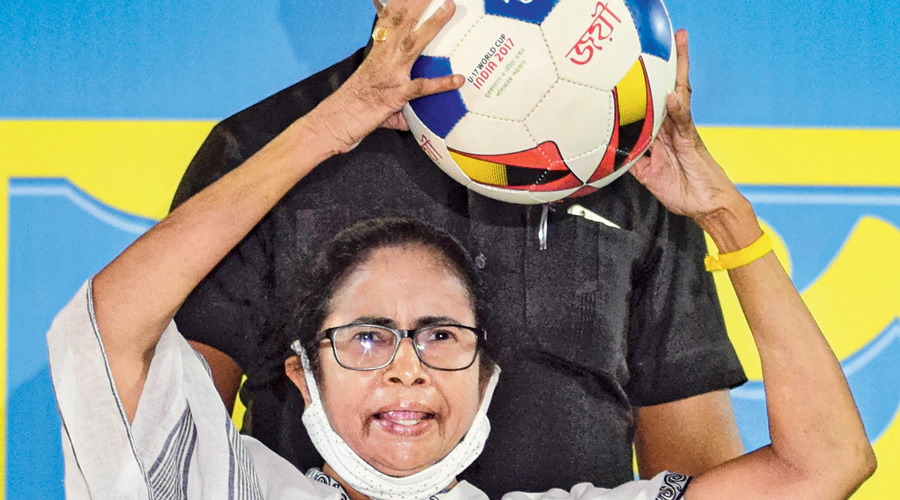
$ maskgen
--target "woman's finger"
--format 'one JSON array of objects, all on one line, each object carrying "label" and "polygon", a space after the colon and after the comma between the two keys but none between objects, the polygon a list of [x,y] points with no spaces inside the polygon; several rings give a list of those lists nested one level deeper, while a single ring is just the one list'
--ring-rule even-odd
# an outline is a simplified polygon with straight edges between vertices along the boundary
[{"label": "woman's finger", "polygon": [[404,31],[412,31],[429,4],[431,0],[392,0],[384,6],[379,23],[383,22],[386,26],[396,29],[404,29]]},{"label": "woman's finger", "polygon": [[458,89],[463,85],[465,80],[462,75],[455,74],[434,78],[418,78],[410,82],[409,89],[408,100],[412,100],[417,98]]},{"label": "woman's finger", "polygon": [[451,0],[446,0],[435,13],[427,19],[422,27],[415,29],[430,0],[393,0],[384,7],[380,14],[373,33],[373,37],[380,48],[374,49],[392,59],[399,56],[398,62],[405,64],[415,60],[421,53],[424,48],[436,35],[444,24],[452,17],[455,7]]},{"label": "woman's finger", "polygon": [[687,132],[691,131],[693,125],[689,111],[684,106],[683,101],[679,95],[673,92],[667,96],[666,105],[667,114],[678,133],[684,137],[688,137]]},{"label": "woman's finger", "polygon": [[452,18],[456,10],[456,4],[451,0],[445,0],[437,11],[436,11],[416,29],[421,46],[422,47],[418,47],[418,53],[422,51],[426,45],[434,39],[440,31]]},{"label": "woman's finger", "polygon": [[383,10],[384,6],[381,2],[381,0],[372,0],[373,3],[376,11],[376,17],[380,17]]},{"label": "woman's finger", "polygon": [[690,100],[692,92],[689,76],[689,67],[688,34],[686,30],[680,29],[675,33],[676,49],[676,79],[675,92],[679,97],[683,105],[690,114]]}]

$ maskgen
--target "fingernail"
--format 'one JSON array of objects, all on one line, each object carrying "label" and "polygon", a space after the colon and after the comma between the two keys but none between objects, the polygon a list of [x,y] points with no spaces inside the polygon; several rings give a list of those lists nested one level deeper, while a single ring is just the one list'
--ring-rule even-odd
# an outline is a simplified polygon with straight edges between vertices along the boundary
[{"label": "fingernail", "polygon": [[446,0],[442,3],[441,8],[441,10],[446,10],[450,9],[452,0]]}]

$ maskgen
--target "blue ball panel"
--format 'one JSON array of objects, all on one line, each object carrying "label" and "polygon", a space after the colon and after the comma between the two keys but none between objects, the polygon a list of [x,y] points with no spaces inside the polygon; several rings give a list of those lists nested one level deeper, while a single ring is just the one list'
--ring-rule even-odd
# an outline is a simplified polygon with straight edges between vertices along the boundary
[{"label": "blue ball panel", "polygon": [[642,52],[659,57],[665,60],[669,60],[672,49],[671,40],[672,34],[671,25],[662,0],[625,0],[634,21],[635,26],[638,31],[642,48]]},{"label": "blue ball panel", "polygon": [[549,14],[558,2],[558,0],[534,0],[529,3],[524,3],[519,0],[485,0],[484,5],[486,14],[489,14],[511,18],[536,24],[540,24]]},{"label": "blue ball panel", "polygon": [[[459,91],[451,91],[420,98],[410,101],[410,105],[415,113],[424,124],[429,129],[441,138],[445,138],[459,121],[468,112]],[[420,56],[411,69],[411,78],[434,78],[453,74],[449,59],[440,57]]]}]

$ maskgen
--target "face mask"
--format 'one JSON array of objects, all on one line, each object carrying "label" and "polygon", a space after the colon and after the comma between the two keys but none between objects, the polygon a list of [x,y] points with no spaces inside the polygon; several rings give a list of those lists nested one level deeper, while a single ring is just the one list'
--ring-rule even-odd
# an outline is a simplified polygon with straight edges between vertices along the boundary
[{"label": "face mask", "polygon": [[357,491],[375,500],[424,500],[441,491],[454,481],[457,475],[467,467],[481,454],[490,430],[487,412],[500,372],[499,366],[494,371],[471,428],[449,454],[433,465],[413,475],[402,477],[390,476],[379,471],[358,456],[333,429],[325,413],[305,351],[297,340],[291,347],[300,356],[312,403],[304,411],[302,420],[314,445],[330,467],[345,481]]}]

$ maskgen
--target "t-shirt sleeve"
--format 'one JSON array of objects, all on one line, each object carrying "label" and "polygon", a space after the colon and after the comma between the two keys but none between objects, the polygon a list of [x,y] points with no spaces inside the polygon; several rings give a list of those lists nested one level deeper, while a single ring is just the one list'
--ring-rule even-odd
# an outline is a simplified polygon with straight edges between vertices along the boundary
[{"label": "t-shirt sleeve", "polygon": [[[256,351],[260,348],[271,349],[271,332],[279,330],[268,323],[282,303],[273,307],[273,293],[276,255],[281,251],[276,240],[293,231],[293,227],[276,226],[270,215],[263,219],[219,264],[194,290],[179,310],[175,320],[185,338],[211,346],[228,355],[247,373],[254,369],[266,355]],[[341,84],[362,57],[361,53],[335,68],[324,71],[267,98],[217,124],[201,146],[189,165],[179,184],[172,202],[173,209],[250,158],[301,116],[305,114]]]},{"label": "t-shirt sleeve", "polygon": [[[246,236],[194,290],[181,307],[175,319],[180,331],[185,338],[211,346],[228,355],[252,378],[257,377],[255,371],[262,368],[268,376],[272,366],[273,332],[278,332],[283,318],[274,316],[284,307],[275,283],[281,256],[292,250],[283,248],[284,242],[297,235],[289,214],[285,218],[288,222],[274,222],[271,212]],[[177,188],[172,204],[173,209],[250,158],[300,117],[306,114],[340,86],[355,70],[365,57],[364,49],[360,49],[350,57],[243,110],[217,124],[212,130],[190,163]]]},{"label": "t-shirt sleeve", "polygon": [[657,231],[643,261],[635,270],[629,322],[627,361],[630,375],[627,391],[633,405],[644,406],[665,403],[717,390],[732,388],[746,381],[743,370],[725,330],[724,322],[712,276],[702,267],[706,251],[704,236],[699,227],[690,219],[672,214],[660,208]]},{"label": "t-shirt sleeve", "polygon": [[272,262],[265,239],[264,229],[257,227],[215,267],[213,271],[195,288],[182,305],[175,317],[175,322],[186,339],[208,345],[228,355],[246,372],[252,369],[257,359],[257,349],[273,341],[266,338],[265,333],[272,330],[268,325],[271,318],[269,297],[273,271]]},{"label": "t-shirt sleeve", "polygon": [[692,477],[669,472],[662,472],[651,479],[647,480],[632,481],[611,489],[596,487],[589,483],[579,483],[567,491],[562,489],[552,489],[546,492],[538,493],[528,493],[516,492],[505,494],[501,500],[681,500]]},{"label": "t-shirt sleeve", "polygon": [[[266,236],[266,220],[251,231],[214,269],[190,294],[175,317],[176,324],[185,338],[211,346],[230,356],[245,371],[249,370],[251,361],[255,358],[255,348],[263,342],[262,337],[269,314],[268,290],[272,272],[272,261]],[[252,134],[246,131],[249,125],[243,115],[239,114],[216,125],[188,167],[177,189],[172,205],[173,209],[238,166],[260,149],[278,132],[271,123]],[[252,107],[247,112],[257,113]]]}]

